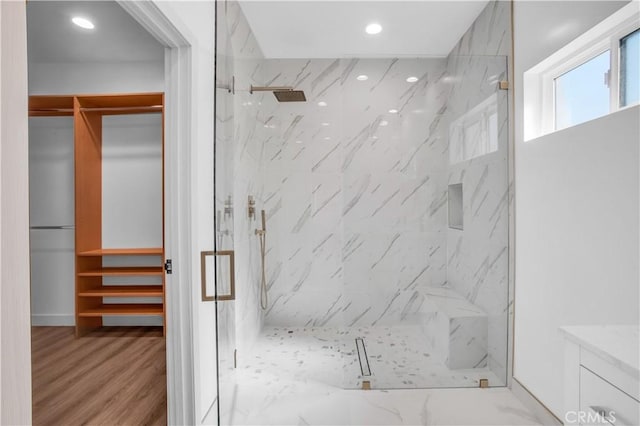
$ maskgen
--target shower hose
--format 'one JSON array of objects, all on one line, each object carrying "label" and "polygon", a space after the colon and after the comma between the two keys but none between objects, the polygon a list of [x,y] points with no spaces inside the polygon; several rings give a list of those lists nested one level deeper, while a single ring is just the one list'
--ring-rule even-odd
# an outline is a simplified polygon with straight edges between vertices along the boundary
[{"label": "shower hose", "polygon": [[266,261],[266,230],[262,229],[264,230],[257,232],[260,242],[261,264],[261,273],[260,296],[260,304],[262,309],[266,311],[268,304],[268,296],[267,289],[265,261]]}]

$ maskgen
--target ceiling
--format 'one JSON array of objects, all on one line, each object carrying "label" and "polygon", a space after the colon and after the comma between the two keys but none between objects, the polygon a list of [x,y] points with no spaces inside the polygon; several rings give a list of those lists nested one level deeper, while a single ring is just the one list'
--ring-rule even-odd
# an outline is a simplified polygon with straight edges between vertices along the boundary
[{"label": "ceiling", "polygon": [[[424,0],[402,1],[309,1],[301,0],[295,1],[241,0],[240,4],[266,58],[319,58],[354,57],[447,56],[489,1],[434,1]],[[379,35],[369,35],[364,32],[365,26],[372,22],[382,24],[383,30]]]},{"label": "ceiling", "polygon": [[[141,61],[163,61],[165,48],[143,28],[125,11],[114,1],[28,1],[27,7],[28,54],[30,62],[118,62]],[[70,19],[75,16],[80,16],[90,19],[95,25],[95,29],[87,30],[74,25]]]}]

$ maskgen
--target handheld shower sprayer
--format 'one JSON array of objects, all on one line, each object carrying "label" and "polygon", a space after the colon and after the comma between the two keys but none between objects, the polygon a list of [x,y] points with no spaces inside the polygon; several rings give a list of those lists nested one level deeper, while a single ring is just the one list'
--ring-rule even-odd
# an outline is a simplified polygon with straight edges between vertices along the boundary
[{"label": "handheld shower sprayer", "polygon": [[265,209],[261,210],[261,215],[262,229],[256,229],[255,233],[259,238],[260,242],[261,264],[261,271],[260,294],[260,304],[262,309],[266,311],[268,304],[268,298],[266,276],[266,214]]}]

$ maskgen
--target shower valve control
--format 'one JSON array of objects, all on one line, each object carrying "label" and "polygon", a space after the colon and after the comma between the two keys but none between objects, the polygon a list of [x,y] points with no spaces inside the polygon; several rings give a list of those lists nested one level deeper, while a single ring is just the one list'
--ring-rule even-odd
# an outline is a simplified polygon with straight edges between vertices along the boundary
[{"label": "shower valve control", "polygon": [[255,200],[253,196],[249,195],[248,198],[248,215],[249,219],[255,219]]}]

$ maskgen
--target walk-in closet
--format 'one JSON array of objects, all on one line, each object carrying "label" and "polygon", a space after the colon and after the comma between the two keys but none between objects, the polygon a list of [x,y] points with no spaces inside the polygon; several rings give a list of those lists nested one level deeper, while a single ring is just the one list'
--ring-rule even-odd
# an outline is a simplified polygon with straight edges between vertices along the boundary
[{"label": "walk-in closet", "polygon": [[59,2],[28,2],[27,15],[29,70],[29,144],[33,415],[34,424],[166,424],[166,407],[164,197],[164,48],[115,1]]}]

